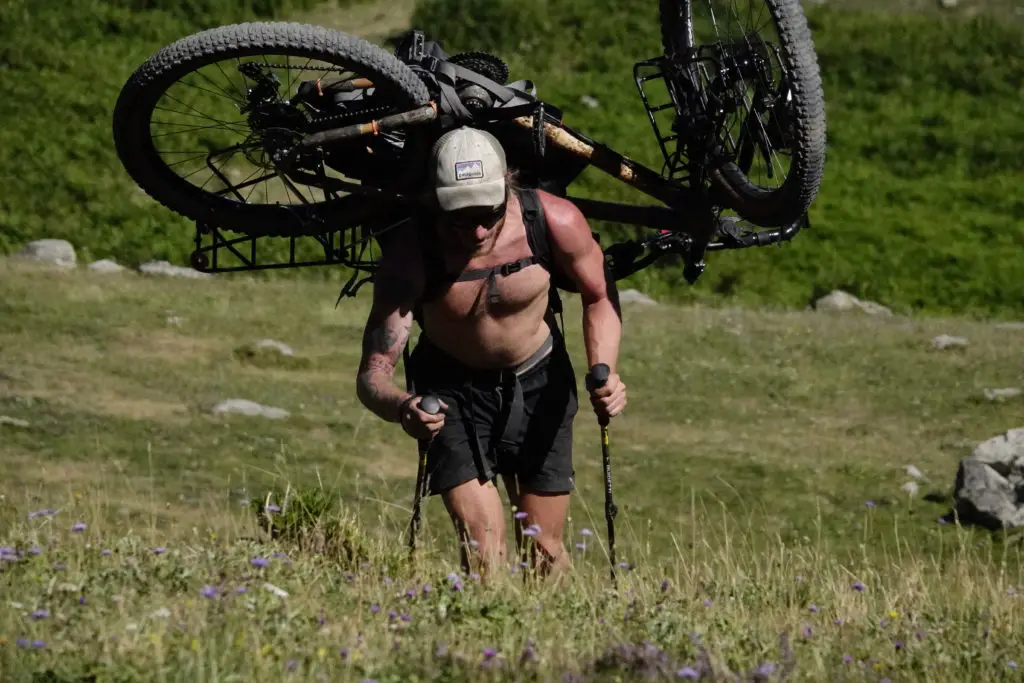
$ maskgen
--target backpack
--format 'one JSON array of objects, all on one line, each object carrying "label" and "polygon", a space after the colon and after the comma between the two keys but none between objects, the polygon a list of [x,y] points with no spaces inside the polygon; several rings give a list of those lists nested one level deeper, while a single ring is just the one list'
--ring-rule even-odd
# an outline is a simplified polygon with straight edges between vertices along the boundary
[{"label": "backpack", "polygon": [[[576,293],[578,289],[570,278],[558,268],[552,257],[548,234],[548,227],[541,202],[536,190],[532,188],[524,188],[516,193],[520,201],[527,238],[531,251],[531,256],[484,269],[466,270],[455,277],[436,267],[438,262],[443,263],[442,259],[431,259],[428,249],[423,252],[428,255],[425,263],[427,276],[422,301],[430,301],[453,282],[483,279],[488,279],[488,303],[498,303],[496,280],[498,275],[506,276],[534,264],[539,264],[550,272],[548,315],[558,314],[561,330],[564,335],[564,320],[562,316],[562,303],[558,290]],[[606,263],[605,270],[614,304],[618,310],[618,299],[612,278]],[[413,312],[415,321],[422,327],[422,310],[418,304]],[[593,233],[595,240],[599,242],[598,234]]]}]

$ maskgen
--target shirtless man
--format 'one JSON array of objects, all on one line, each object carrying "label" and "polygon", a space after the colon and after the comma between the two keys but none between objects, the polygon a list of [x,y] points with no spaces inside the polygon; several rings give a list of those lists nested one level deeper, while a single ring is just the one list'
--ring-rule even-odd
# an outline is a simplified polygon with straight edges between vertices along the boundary
[{"label": "shirtless man", "polygon": [[[399,423],[410,437],[429,441],[427,467],[430,494],[440,494],[462,540],[462,567],[470,572],[470,555],[478,555],[482,574],[492,570],[506,558],[503,508],[494,479],[501,474],[510,502],[526,515],[515,521],[517,542],[522,543],[522,531],[534,527],[532,564],[543,574],[562,574],[569,563],[561,538],[575,477],[572,460],[572,425],[578,408],[575,372],[549,307],[549,272],[542,266],[525,262],[497,274],[491,268],[532,256],[523,209],[524,195],[512,184],[501,145],[490,133],[463,127],[442,135],[432,151],[430,209],[416,225],[408,224],[388,238],[375,280],[372,308],[365,328],[356,390],[361,403],[382,419]],[[552,262],[576,285],[583,307],[583,333],[588,367],[605,362],[612,372],[605,386],[589,393],[597,416],[616,417],[626,406],[626,387],[616,371],[622,324],[606,283],[603,255],[584,216],[572,202],[538,190],[546,222]],[[414,395],[396,386],[393,375],[416,319],[423,330],[409,360]],[[429,392],[440,398],[442,411],[434,416],[417,408],[421,397]]]}]

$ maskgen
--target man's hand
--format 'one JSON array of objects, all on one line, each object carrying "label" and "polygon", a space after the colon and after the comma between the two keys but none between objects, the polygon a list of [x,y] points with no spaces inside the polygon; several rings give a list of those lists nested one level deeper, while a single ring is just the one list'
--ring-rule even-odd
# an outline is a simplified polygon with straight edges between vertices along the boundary
[{"label": "man's hand", "polygon": [[427,413],[419,408],[419,404],[423,397],[417,395],[405,401],[402,405],[400,413],[400,422],[406,433],[417,439],[431,439],[443,428],[445,421],[444,413],[448,409],[448,405],[443,401],[439,399],[440,411],[436,414]]},{"label": "man's hand", "polygon": [[626,385],[621,380],[618,373],[611,373],[606,383],[601,388],[591,388],[590,393],[591,403],[598,417],[610,419],[620,414],[627,404],[627,398]]}]

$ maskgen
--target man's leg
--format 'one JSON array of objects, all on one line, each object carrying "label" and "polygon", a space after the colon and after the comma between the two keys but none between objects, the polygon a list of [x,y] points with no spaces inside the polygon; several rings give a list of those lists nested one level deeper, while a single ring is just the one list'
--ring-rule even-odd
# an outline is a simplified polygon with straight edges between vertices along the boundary
[{"label": "man's leg", "polygon": [[[458,534],[461,548],[460,555],[464,571],[468,573],[475,570],[485,577],[503,564],[506,558],[505,529],[503,516],[504,512],[499,493],[493,482],[482,483],[477,479],[471,479],[442,493],[443,500]],[[480,562],[474,567],[470,556],[479,556]],[[471,549],[470,540],[476,542],[476,547]]]},{"label": "man's leg", "polygon": [[[510,500],[518,510],[527,513],[523,520],[516,520],[515,529],[516,543],[521,555],[526,538],[530,539],[531,552],[528,561],[541,575],[556,578],[563,575],[569,568],[570,561],[563,542],[564,524],[567,516],[570,500],[570,492],[552,493],[536,491],[520,490],[515,476],[505,476],[504,479]],[[538,534],[528,537],[522,532],[533,525],[540,528]]]}]

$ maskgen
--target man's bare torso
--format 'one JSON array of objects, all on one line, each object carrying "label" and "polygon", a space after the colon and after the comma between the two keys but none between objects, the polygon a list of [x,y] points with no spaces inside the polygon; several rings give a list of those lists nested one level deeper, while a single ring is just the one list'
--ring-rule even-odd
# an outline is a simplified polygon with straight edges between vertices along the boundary
[{"label": "man's bare torso", "polygon": [[[488,304],[488,284],[486,279],[455,282],[431,300],[422,304],[423,330],[433,343],[468,366],[482,368],[507,367],[526,360],[545,340],[550,332],[545,316],[547,311],[549,274],[541,265],[532,265],[509,275],[496,274],[499,303]],[[441,241],[438,245],[445,256],[444,270],[454,275],[466,270],[485,269],[530,256],[531,252],[518,198],[513,194],[508,203],[505,221],[479,253],[461,257]],[[425,277],[422,268],[413,268],[415,275],[414,291],[422,292]],[[417,240],[403,241],[402,245],[415,246],[417,253],[409,256],[423,260],[423,252]]]}]

